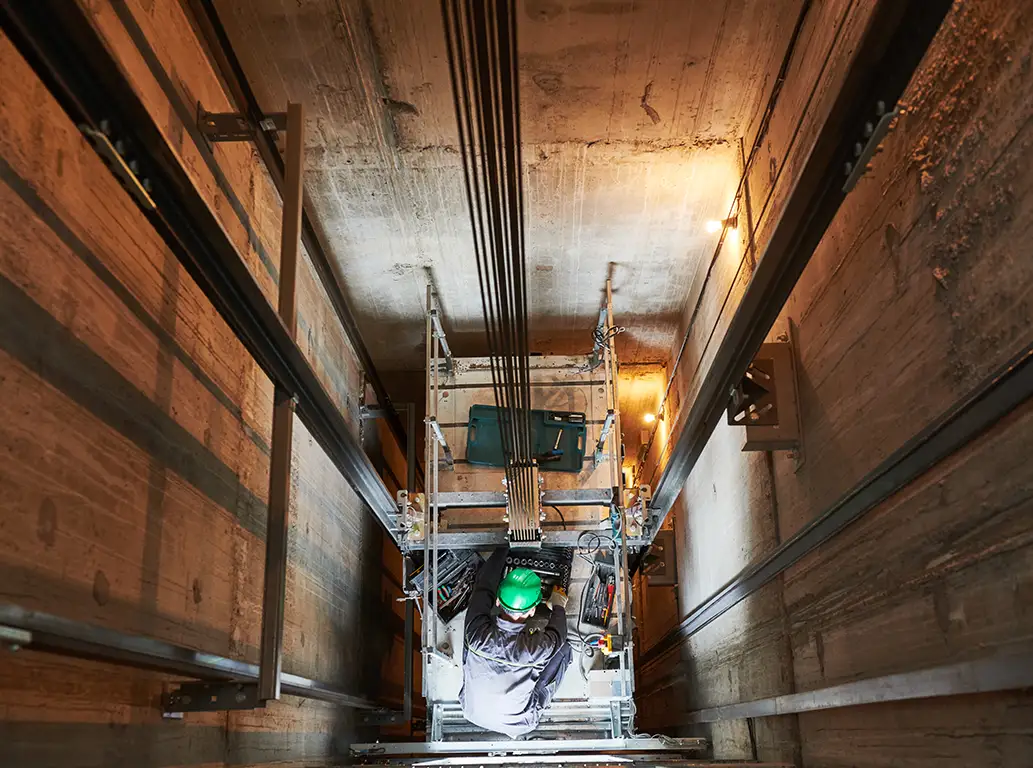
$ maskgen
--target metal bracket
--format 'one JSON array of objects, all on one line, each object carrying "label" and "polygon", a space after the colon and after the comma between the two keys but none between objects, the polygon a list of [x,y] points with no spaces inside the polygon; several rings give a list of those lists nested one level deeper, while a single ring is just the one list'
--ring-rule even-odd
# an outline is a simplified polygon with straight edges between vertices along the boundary
[{"label": "metal bracket", "polygon": [[443,450],[445,466],[449,471],[454,470],[454,458],[450,448],[448,445],[441,427],[439,423],[435,417],[428,417],[425,422],[430,428],[436,441],[440,444]]},{"label": "metal bracket", "polygon": [[404,531],[404,541],[410,544],[423,541],[425,533],[424,526],[424,511],[426,507],[426,496],[422,493],[410,493],[405,490],[399,490],[397,496],[399,507],[401,524]]},{"label": "metal bracket", "polygon": [[749,366],[742,380],[731,390],[728,411],[728,424],[733,425],[766,426],[777,426],[779,422],[776,396],[777,392],[773,359],[757,357]]},{"label": "metal bracket", "polygon": [[136,160],[125,160],[126,146],[122,140],[116,140],[113,144],[109,137],[107,121],[102,121],[100,131],[84,124],[79,126],[80,130],[125,188],[145,210],[155,210],[157,207],[150,194],[151,186],[149,179],[138,177],[138,165]]},{"label": "metal bracket", "polygon": [[0,648],[3,648],[11,652],[15,652],[32,643],[33,637],[31,632],[15,627],[0,625]]},{"label": "metal bracket", "polygon": [[619,701],[611,700],[610,704],[611,714],[611,737],[614,739],[619,739],[622,735],[621,708]]},{"label": "metal bracket", "polygon": [[197,110],[197,128],[209,142],[253,141],[257,134],[257,130],[270,131],[285,131],[287,124],[287,113],[271,113],[264,116],[255,127],[244,113],[219,112],[207,112],[198,101]]},{"label": "metal bracket", "polygon": [[886,113],[886,105],[884,101],[877,101],[875,108],[875,116],[877,123],[870,121],[865,122],[863,130],[863,137],[867,140],[864,144],[859,140],[854,146],[855,161],[846,163],[844,170],[848,177],[842,189],[844,193],[849,193],[868,169],[868,165],[882,140],[888,132],[892,122],[900,113],[899,107],[895,107],[892,111]]},{"label": "metal bracket", "polygon": [[264,707],[264,702],[260,702],[258,695],[258,685],[254,683],[211,683],[197,682],[184,684],[162,695],[162,708],[165,713],[199,712],[255,709]]},{"label": "metal bracket", "polygon": [[606,440],[607,440],[615,422],[615,411],[609,408],[593,455],[593,462],[596,467],[603,461]]},{"label": "metal bracket", "polygon": [[434,337],[438,339],[442,351],[445,357],[445,361],[441,365],[441,370],[447,374],[451,374],[453,367],[453,357],[445,335],[438,311],[437,309],[432,309],[430,313]]},{"label": "metal bracket", "polygon": [[727,418],[729,425],[746,427],[746,437],[743,450],[794,450],[800,443],[796,382],[791,345],[786,341],[763,344],[740,383],[731,390]]},{"label": "metal bracket", "polygon": [[388,418],[390,411],[387,409],[379,407],[375,405],[370,406],[362,405],[359,407],[360,420],[374,420]]}]

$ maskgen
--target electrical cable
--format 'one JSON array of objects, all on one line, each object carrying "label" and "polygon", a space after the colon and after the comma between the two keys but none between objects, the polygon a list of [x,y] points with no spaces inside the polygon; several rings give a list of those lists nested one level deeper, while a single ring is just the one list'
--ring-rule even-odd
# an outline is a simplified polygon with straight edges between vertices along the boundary
[{"label": "electrical cable", "polygon": [[554,510],[560,519],[564,530],[567,530],[567,523],[564,516],[561,511],[557,506],[553,505],[549,505],[550,508]]},{"label": "electrical cable", "polygon": [[540,496],[535,481],[530,412],[530,375],[522,149],[519,114],[519,84],[515,0],[498,0],[488,3],[471,0],[441,0],[459,137],[465,190],[467,196],[498,418],[510,514],[510,538],[514,541],[534,541],[540,531]]}]

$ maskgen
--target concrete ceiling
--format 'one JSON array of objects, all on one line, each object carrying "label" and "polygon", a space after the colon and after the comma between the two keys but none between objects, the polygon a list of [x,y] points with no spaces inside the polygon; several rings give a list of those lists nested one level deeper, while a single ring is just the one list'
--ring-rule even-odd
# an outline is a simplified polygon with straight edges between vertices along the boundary
[{"label": "concrete ceiling", "polygon": [[[726,215],[740,172],[740,142],[770,89],[801,0],[523,0],[518,19],[533,334],[538,352],[586,350],[608,275],[613,279],[616,315],[628,330],[619,340],[621,358],[628,361],[667,360],[694,272],[712,252],[718,236],[704,232],[704,221]],[[269,112],[283,109],[286,100],[302,100],[308,109],[306,191],[375,361],[384,371],[422,368],[424,290],[430,280],[439,294],[449,335],[459,354],[483,353],[481,310],[438,0],[218,0],[216,4],[260,102]]]}]

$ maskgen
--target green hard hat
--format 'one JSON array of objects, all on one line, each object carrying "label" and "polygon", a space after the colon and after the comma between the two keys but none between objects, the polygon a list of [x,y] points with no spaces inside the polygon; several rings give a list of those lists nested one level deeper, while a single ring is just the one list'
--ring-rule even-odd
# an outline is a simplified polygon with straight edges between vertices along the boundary
[{"label": "green hard hat", "polygon": [[498,600],[504,608],[513,613],[523,613],[536,606],[542,598],[541,578],[533,571],[526,568],[518,567],[510,571],[501,582],[498,592]]}]

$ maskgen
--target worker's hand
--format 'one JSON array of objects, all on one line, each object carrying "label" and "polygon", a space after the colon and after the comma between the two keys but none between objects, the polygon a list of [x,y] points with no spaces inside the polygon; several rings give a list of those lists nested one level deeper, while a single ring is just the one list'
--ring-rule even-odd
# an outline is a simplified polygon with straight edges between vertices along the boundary
[{"label": "worker's hand", "polygon": [[557,606],[561,607],[565,609],[568,601],[568,596],[565,590],[556,585],[547,601],[547,603],[552,610]]}]

